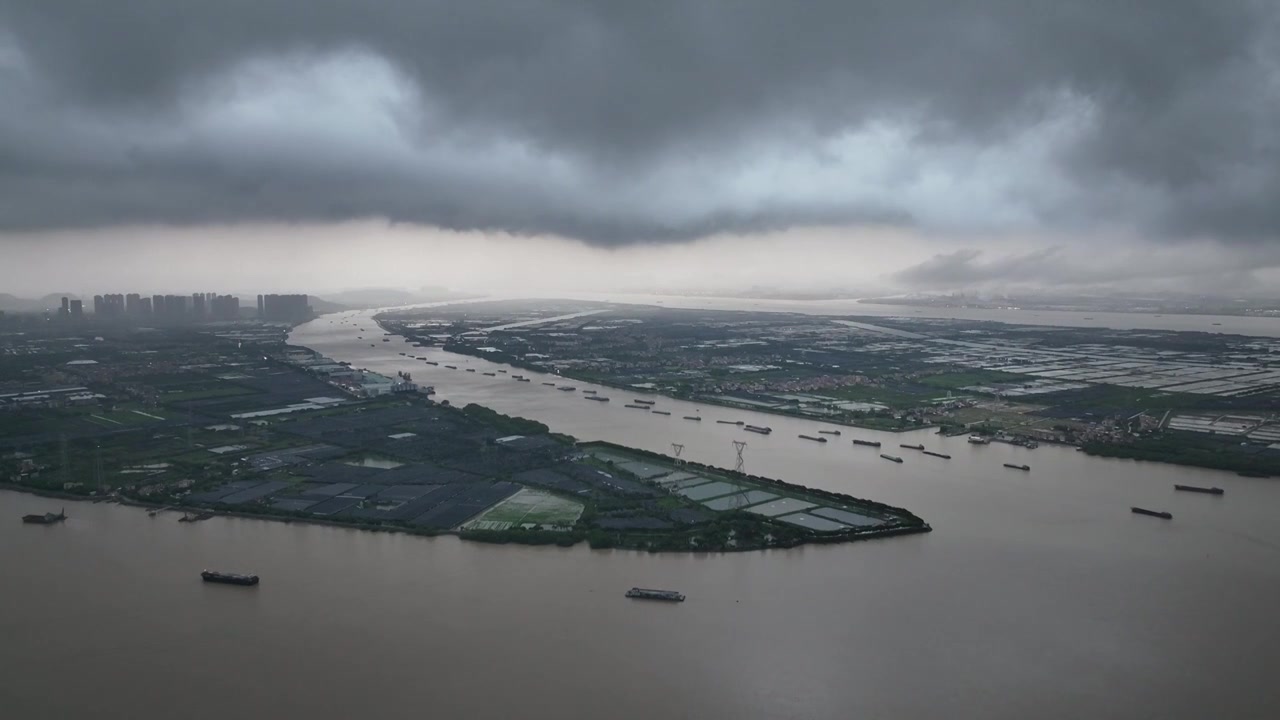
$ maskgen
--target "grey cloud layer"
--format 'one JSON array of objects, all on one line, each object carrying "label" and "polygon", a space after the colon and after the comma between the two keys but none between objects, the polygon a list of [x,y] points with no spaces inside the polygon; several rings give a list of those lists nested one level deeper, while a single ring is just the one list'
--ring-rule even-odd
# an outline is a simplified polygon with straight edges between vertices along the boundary
[{"label": "grey cloud layer", "polygon": [[1266,1],[1069,3],[1053,0],[807,2],[674,0],[670,2],[249,0],[0,0],[0,229],[32,229],[142,222],[310,221],[374,216],[451,228],[562,234],[602,245],[822,224],[890,223],[953,233],[1130,226],[1152,235],[1270,242],[1280,229],[1280,5]]}]

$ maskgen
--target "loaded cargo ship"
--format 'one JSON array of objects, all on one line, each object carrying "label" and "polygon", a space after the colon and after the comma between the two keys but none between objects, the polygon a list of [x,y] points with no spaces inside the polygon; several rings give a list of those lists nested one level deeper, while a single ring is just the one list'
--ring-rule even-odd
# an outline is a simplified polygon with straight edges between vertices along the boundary
[{"label": "loaded cargo ship", "polygon": [[903,459],[900,457],[887,454],[881,454],[880,457],[887,460],[897,463],[903,463]]},{"label": "loaded cargo ship", "polygon": [[872,447],[881,447],[881,442],[877,441],[872,441],[857,439],[856,438],[852,440],[853,445],[858,445]]},{"label": "loaded cargo ship", "polygon": [[253,586],[259,584],[259,577],[256,575],[250,575],[203,570],[201,574],[202,579],[206,582],[240,585],[245,586]]},{"label": "loaded cargo ship", "polygon": [[593,395],[585,397],[588,400],[600,402],[609,402],[609,398],[603,396]]},{"label": "loaded cargo ship", "polygon": [[655,401],[639,399],[634,399],[633,402],[637,404],[649,405],[651,406],[657,403]]},{"label": "loaded cargo ship", "polygon": [[743,429],[752,432],[766,435],[771,434],[772,430],[770,427],[749,425],[743,425]]},{"label": "loaded cargo ship", "polygon": [[715,421],[720,424],[738,425],[739,426],[744,425],[743,421],[719,420]]},{"label": "loaded cargo ship", "polygon": [[22,517],[23,523],[32,524],[54,524],[66,520],[65,509],[63,509],[58,513],[47,512],[42,514],[27,514]]},{"label": "loaded cargo ship", "polygon": [[837,430],[819,430],[818,432],[821,434],[840,436],[842,431]]},{"label": "loaded cargo ship", "polygon": [[1139,514],[1166,519],[1172,519],[1172,514],[1166,511],[1156,511],[1134,506],[1130,508],[1132,513]]},{"label": "loaded cargo ship", "polygon": [[624,594],[629,598],[640,599],[659,600],[677,602],[682,602],[686,599],[684,595],[678,592],[670,590],[650,589],[634,587]]},{"label": "loaded cargo ship", "polygon": [[921,452],[922,454],[936,457],[944,459],[951,459],[951,455],[933,451],[925,450]]},{"label": "loaded cargo ship", "polygon": [[701,422],[702,420],[703,419],[699,416],[684,416],[683,419],[696,421]]},{"label": "loaded cargo ship", "polygon": [[822,443],[826,443],[827,439],[824,437],[819,437],[803,434],[798,435],[799,438],[817,442]]},{"label": "loaded cargo ship", "polygon": [[904,444],[900,444],[901,448],[923,451],[925,446],[922,444]]},{"label": "loaded cargo ship", "polygon": [[1004,463],[1004,467],[1018,470],[1029,471],[1030,469],[1029,465],[1021,464],[1008,463]]}]

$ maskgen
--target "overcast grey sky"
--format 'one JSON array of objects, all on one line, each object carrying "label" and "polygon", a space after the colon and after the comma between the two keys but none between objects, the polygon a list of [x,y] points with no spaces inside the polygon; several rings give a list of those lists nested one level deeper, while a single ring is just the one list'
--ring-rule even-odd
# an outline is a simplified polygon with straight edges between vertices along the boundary
[{"label": "overcast grey sky", "polygon": [[[710,283],[850,285],[922,289],[1029,284],[1088,287],[1129,282],[1169,287],[1264,287],[1280,260],[1280,2],[1252,0],[1065,3],[1059,0],[630,2],[362,0],[0,0],[0,253],[0,290],[145,280],[163,269],[169,283],[216,282],[224,273],[247,273],[283,288],[383,283],[416,286],[404,257],[453,273],[462,285],[558,278],[555,268],[576,267],[558,283],[625,265],[628,283],[696,282],[709,261],[721,268]],[[253,268],[225,251],[257,251]]]}]

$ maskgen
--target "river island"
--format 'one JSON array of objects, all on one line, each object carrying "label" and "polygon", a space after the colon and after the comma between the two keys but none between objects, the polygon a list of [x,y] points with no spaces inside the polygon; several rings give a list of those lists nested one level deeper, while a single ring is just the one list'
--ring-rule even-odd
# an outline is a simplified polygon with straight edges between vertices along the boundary
[{"label": "river island", "polygon": [[[0,413],[0,470],[6,487],[58,496],[147,505],[159,516],[193,521],[224,514],[430,535],[449,534],[484,542],[617,547],[662,552],[736,551],[849,541],[929,531],[929,525],[909,511],[870,501],[603,442],[586,442],[554,432],[538,421],[504,415],[474,403],[454,408],[404,371],[388,377],[284,343],[286,328],[136,328],[50,329],[6,337],[4,412]],[[404,341],[371,324],[351,329],[372,345]]]}]

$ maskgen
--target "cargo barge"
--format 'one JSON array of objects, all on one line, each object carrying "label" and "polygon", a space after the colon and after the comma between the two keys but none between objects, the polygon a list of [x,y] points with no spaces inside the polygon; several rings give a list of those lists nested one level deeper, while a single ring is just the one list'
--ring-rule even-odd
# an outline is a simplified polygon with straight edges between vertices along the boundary
[{"label": "cargo barge", "polygon": [[924,444],[900,444],[901,448],[923,451],[924,449]]},{"label": "cargo barge", "polygon": [[1206,487],[1176,484],[1174,486],[1175,490],[1189,492],[1217,495],[1223,495],[1225,491],[1221,488],[1215,487]]},{"label": "cargo barge", "polygon": [[602,402],[609,402],[609,398],[602,396],[595,395],[591,396],[587,396],[585,399],[593,401]]},{"label": "cargo barge", "polygon": [[28,524],[40,524],[44,525],[53,524],[66,520],[65,509],[63,509],[58,513],[47,512],[42,514],[27,514],[22,517],[22,522]]},{"label": "cargo barge", "polygon": [[686,599],[684,595],[675,591],[634,587],[625,593],[626,597],[636,599],[661,600],[675,602],[682,602]]},{"label": "cargo barge", "polygon": [[542,385],[547,386],[554,387],[556,383],[552,382],[543,382]]},{"label": "cargo barge", "polygon": [[851,442],[855,445],[858,445],[872,447],[881,447],[881,442],[877,441],[870,441],[858,439],[854,438]]},{"label": "cargo barge", "polygon": [[819,437],[803,434],[798,435],[799,438],[817,442],[822,443],[826,443],[827,439],[824,437]]},{"label": "cargo barge", "polygon": [[496,377],[496,373],[490,372],[486,372],[481,374],[491,377]]},{"label": "cargo barge", "polygon": [[903,459],[900,457],[887,454],[881,454],[880,457],[887,460],[897,463],[903,463]]},{"label": "cargo barge", "polygon": [[841,435],[841,431],[837,430],[818,430],[819,434],[839,436]]},{"label": "cargo barge", "polygon": [[925,450],[921,452],[922,454],[936,457],[944,459],[951,459],[951,455],[933,451]]},{"label": "cargo barge", "polygon": [[970,444],[983,445],[989,444],[990,440],[985,437],[977,435],[971,435],[968,437],[968,441]]},{"label": "cargo barge", "polygon": [[740,426],[744,425],[743,421],[716,420],[716,422],[720,424],[736,425]]},{"label": "cargo barge", "polygon": [[598,391],[590,389],[585,389],[581,392],[584,394],[591,395],[597,394]]},{"label": "cargo barge", "polygon": [[577,388],[573,386],[561,386],[556,389],[563,392],[574,392]]},{"label": "cargo barge", "polygon": [[1025,471],[1029,471],[1030,469],[1029,465],[1022,464],[1008,463],[1002,464],[1007,468]]},{"label": "cargo barge", "polygon": [[699,416],[684,416],[683,419],[701,422],[702,418]]},{"label": "cargo barge", "polygon": [[624,407],[634,409],[642,409],[647,411],[650,410],[650,407],[646,405],[629,404],[625,404]]},{"label": "cargo barge", "polygon": [[766,435],[771,434],[772,430],[770,427],[749,425],[744,425],[743,429],[754,433]]},{"label": "cargo barge", "polygon": [[1172,514],[1166,511],[1156,511],[1134,506],[1130,508],[1132,513],[1167,519],[1172,519]]},{"label": "cargo barge", "polygon": [[652,410],[652,414],[659,415],[667,415],[667,416],[671,415],[671,413],[667,411],[656,410]]},{"label": "cargo barge", "polygon": [[247,586],[253,586],[259,584],[259,577],[256,575],[248,575],[204,570],[201,574],[202,579],[206,582],[229,584]]},{"label": "cargo barge", "polygon": [[656,404],[655,401],[639,399],[633,399],[633,402],[637,404],[647,405],[651,406]]}]

